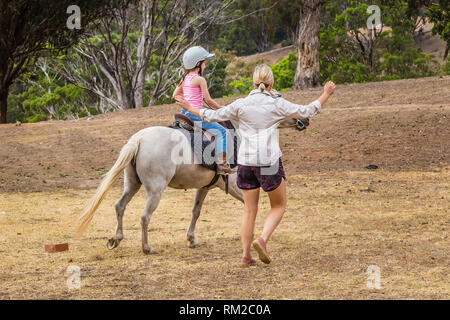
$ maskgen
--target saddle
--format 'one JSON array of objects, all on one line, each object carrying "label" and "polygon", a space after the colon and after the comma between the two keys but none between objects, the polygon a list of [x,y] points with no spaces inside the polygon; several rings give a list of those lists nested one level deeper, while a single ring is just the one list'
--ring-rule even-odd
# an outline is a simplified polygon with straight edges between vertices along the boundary
[{"label": "saddle", "polygon": [[[194,122],[187,116],[181,113],[177,113],[174,115],[175,121],[173,125],[177,124],[185,129],[189,131],[193,131],[195,126]],[[223,121],[217,123],[221,124],[224,128],[229,129],[234,129],[230,121]],[[205,131],[207,136],[211,136],[203,127],[202,130],[204,133]]]},{"label": "saddle", "polygon": [[181,113],[178,113],[174,115],[175,121],[172,126],[179,126],[189,131],[193,131],[194,129],[194,124],[192,120],[187,116]]},{"label": "saddle", "polygon": [[[196,128],[194,122],[187,116],[181,113],[178,113],[174,115],[175,120],[173,124],[169,127],[177,128],[178,127],[186,130],[190,132],[194,132],[195,128]],[[214,136],[209,133],[202,127],[202,133],[209,141],[214,142],[215,138]]]},{"label": "saddle", "polygon": [[[208,188],[216,183],[220,176],[217,173],[217,165],[215,161],[207,163],[203,156],[204,149],[212,150],[208,146],[215,142],[215,137],[203,128],[202,127],[201,144],[201,148],[199,148],[199,143],[195,144],[195,138],[194,133],[199,129],[189,117],[180,113],[174,115],[174,123],[168,127],[179,130],[187,137],[191,144],[192,149],[197,160],[201,160],[201,165],[206,168],[215,171],[216,173],[212,181],[207,185],[202,188]],[[233,140],[227,143],[233,143],[233,161],[229,161],[229,165],[232,169],[237,166],[238,140],[237,136],[235,134]],[[218,122],[226,129],[230,129],[234,130],[234,127],[230,121],[225,121],[223,122]],[[222,176],[226,184],[226,193],[228,193],[228,176]],[[215,159],[215,152],[214,149],[211,153],[211,157]]]}]

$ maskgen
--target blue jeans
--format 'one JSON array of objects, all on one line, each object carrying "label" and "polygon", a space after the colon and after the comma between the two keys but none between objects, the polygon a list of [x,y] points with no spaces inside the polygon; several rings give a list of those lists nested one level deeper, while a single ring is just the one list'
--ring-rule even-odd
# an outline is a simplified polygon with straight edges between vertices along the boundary
[{"label": "blue jeans", "polygon": [[196,122],[200,121],[203,128],[215,137],[216,141],[216,154],[223,153],[221,152],[226,152],[227,148],[227,139],[226,135],[227,133],[225,128],[221,125],[217,123],[213,122],[204,122],[198,117],[189,113],[185,110],[183,109],[182,108],[181,113],[189,117],[192,121]]}]

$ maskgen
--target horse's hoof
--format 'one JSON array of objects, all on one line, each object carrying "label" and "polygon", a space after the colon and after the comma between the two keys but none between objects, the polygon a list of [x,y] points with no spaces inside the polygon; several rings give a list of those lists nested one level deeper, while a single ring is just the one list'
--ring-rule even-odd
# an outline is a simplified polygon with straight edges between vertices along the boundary
[{"label": "horse's hoof", "polygon": [[119,240],[112,238],[110,238],[107,243],[107,247],[110,251],[111,250],[115,248],[118,247],[118,246],[120,242]]},{"label": "horse's hoof", "polygon": [[195,248],[199,246],[199,244],[197,240],[195,239],[191,241],[189,241],[188,246],[190,248]]},{"label": "horse's hoof", "polygon": [[154,248],[149,246],[149,247],[144,248],[142,249],[144,254],[149,255],[149,254],[153,254],[155,251],[155,249]]}]

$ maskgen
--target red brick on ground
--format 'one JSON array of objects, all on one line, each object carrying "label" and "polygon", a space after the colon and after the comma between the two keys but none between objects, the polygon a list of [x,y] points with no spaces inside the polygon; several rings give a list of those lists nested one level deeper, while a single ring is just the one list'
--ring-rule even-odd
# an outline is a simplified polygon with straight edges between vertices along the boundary
[{"label": "red brick on ground", "polygon": [[45,250],[48,252],[58,252],[65,251],[69,249],[68,243],[61,243],[59,244],[46,244],[45,246]]}]

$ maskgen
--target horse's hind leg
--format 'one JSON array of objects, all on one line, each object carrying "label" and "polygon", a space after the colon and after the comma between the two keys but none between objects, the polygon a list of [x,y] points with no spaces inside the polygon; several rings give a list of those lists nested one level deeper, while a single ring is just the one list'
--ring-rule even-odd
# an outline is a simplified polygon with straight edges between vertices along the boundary
[{"label": "horse's hind leg", "polygon": [[117,218],[116,235],[108,240],[107,247],[109,249],[113,249],[117,247],[123,238],[123,216],[127,205],[132,198],[137,192],[140,189],[141,183],[137,175],[134,167],[130,164],[124,169],[124,189],[122,194],[119,200],[115,203],[115,207]]},{"label": "horse's hind leg", "polygon": [[205,189],[198,189],[196,193],[194,205],[192,212],[192,215],[190,225],[186,235],[187,236],[188,244],[189,247],[192,248],[196,247],[198,244],[198,242],[195,237],[195,229],[196,223],[200,215],[201,210],[203,202],[209,190]]}]

